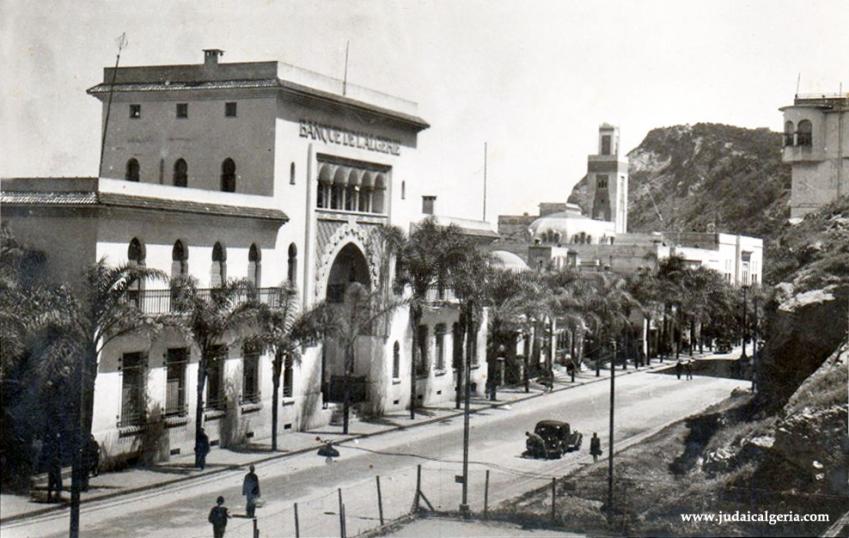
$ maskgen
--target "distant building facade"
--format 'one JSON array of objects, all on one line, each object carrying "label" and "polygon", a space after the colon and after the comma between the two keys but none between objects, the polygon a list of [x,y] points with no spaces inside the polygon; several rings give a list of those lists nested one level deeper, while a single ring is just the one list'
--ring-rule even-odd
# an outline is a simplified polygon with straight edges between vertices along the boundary
[{"label": "distant building facade", "polygon": [[780,108],[784,116],[783,161],[791,165],[792,186],[791,193],[791,219],[796,220],[842,196],[849,195],[849,93],[840,95],[796,95],[793,105]]}]

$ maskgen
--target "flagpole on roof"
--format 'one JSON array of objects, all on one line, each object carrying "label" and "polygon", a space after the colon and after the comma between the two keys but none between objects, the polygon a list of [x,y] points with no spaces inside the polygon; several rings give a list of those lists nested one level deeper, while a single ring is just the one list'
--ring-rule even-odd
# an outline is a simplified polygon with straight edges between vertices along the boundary
[{"label": "flagpole on roof", "polygon": [[102,138],[100,157],[98,169],[98,177],[102,177],[102,168],[107,134],[115,83],[122,50],[126,47],[128,43],[126,33],[122,33],[117,39],[118,51],[117,53],[115,67],[113,71],[109,88],[109,92],[106,113],[104,123]]},{"label": "flagpole on roof", "polygon": [[349,47],[350,41],[346,41],[345,62],[344,66],[343,87],[343,91],[342,93],[344,97],[347,92],[347,79],[348,65]]}]

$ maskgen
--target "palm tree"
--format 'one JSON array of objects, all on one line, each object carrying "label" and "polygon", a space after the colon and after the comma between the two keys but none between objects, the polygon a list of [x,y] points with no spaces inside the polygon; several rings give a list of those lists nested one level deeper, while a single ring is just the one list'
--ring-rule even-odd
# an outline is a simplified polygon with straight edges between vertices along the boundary
[{"label": "palm tree", "polygon": [[[660,287],[660,283],[655,272],[647,268],[642,268],[628,277],[628,287],[631,294],[640,306],[640,310],[645,320],[646,326],[650,329],[652,321],[661,315],[662,311],[662,300]],[[647,351],[645,356],[646,364],[650,364],[652,348],[650,342],[645,342]]]},{"label": "palm tree", "polygon": [[[200,436],[203,421],[204,403],[203,395],[207,379],[208,369],[212,361],[218,359],[223,339],[227,336],[245,329],[250,325],[256,323],[256,315],[259,309],[251,286],[244,280],[226,280],[220,287],[209,290],[197,289],[197,281],[192,277],[180,277],[172,282],[174,293],[173,305],[175,313],[179,314],[175,319],[178,325],[188,333],[200,352],[196,390],[195,440]],[[196,453],[195,465],[200,467],[200,459]]]},{"label": "palm tree", "polygon": [[423,316],[423,308],[428,299],[428,290],[435,285],[439,293],[444,292],[452,257],[461,243],[461,235],[458,229],[452,225],[445,227],[438,225],[433,218],[429,218],[416,225],[410,234],[406,235],[396,227],[384,227],[381,231],[387,254],[395,256],[395,291],[401,291],[409,285],[410,295],[408,299],[410,324],[412,333],[412,355],[410,375],[411,390],[410,401],[410,418],[415,419],[417,366],[421,360],[418,329]]},{"label": "palm tree", "polygon": [[354,282],[348,285],[345,291],[343,303],[326,307],[330,314],[321,330],[326,334],[338,340],[344,350],[344,374],[345,378],[343,402],[343,433],[348,434],[351,397],[351,376],[354,372],[356,364],[356,353],[357,343],[361,336],[372,335],[374,326],[382,316],[403,305],[405,301],[398,299],[392,299],[386,300],[381,290],[369,291],[362,283]]},{"label": "palm tree", "polygon": [[300,358],[302,347],[314,343],[321,333],[318,319],[326,307],[323,302],[306,311],[301,311],[297,289],[288,282],[284,282],[280,287],[273,301],[274,307],[263,304],[257,305],[257,334],[248,340],[248,344],[255,344],[273,353],[272,370],[272,420],[271,451],[277,451],[278,420],[280,384],[283,367],[287,360],[296,360]]},{"label": "palm tree", "polygon": [[[625,279],[608,273],[592,273],[593,295],[587,307],[601,320],[600,330],[596,331],[599,343],[603,345],[607,340],[615,341],[622,336],[630,324],[629,318],[630,310],[639,305],[627,288],[627,283]],[[615,355],[612,359],[612,364],[615,364]]]},{"label": "palm tree", "polygon": [[548,299],[550,311],[559,324],[569,327],[571,344],[570,354],[573,368],[578,369],[581,363],[578,340],[592,327],[598,326],[600,320],[588,307],[592,292],[592,288],[580,274],[570,269],[555,270],[545,275],[545,281],[550,293]]},{"label": "palm tree", "polygon": [[128,334],[143,331],[152,332],[160,327],[160,319],[144,314],[129,297],[132,286],[141,280],[165,278],[163,272],[132,264],[110,267],[103,258],[84,271],[81,283],[72,290],[64,287],[58,290],[53,299],[52,311],[40,321],[41,328],[54,336],[50,344],[40,352],[43,360],[59,360],[63,357],[70,357],[79,364],[76,380],[71,383],[79,392],[77,398],[77,436],[73,458],[70,534],[77,537],[79,531],[79,493],[82,474],[82,448],[90,436],[92,423],[95,379],[97,374],[97,361],[103,349],[112,342]]}]

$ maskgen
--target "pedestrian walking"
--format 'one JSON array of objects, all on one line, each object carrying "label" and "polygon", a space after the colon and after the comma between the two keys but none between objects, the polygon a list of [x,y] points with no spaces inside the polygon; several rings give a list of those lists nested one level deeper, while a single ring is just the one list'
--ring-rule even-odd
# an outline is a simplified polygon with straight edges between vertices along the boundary
[{"label": "pedestrian walking", "polygon": [[693,370],[693,362],[694,361],[690,360],[686,362],[686,379],[688,380],[692,380],[693,378],[692,372]]},{"label": "pedestrian walking", "polygon": [[216,501],[216,505],[210,511],[208,518],[209,523],[211,523],[213,527],[213,534],[214,538],[223,538],[228,520],[230,517],[228,510],[224,505],[224,500],[223,496],[219,496]]},{"label": "pedestrian walking", "polygon": [[260,485],[259,480],[255,472],[255,467],[252,463],[249,468],[249,472],[245,476],[243,482],[242,494],[246,497],[246,513],[249,518],[254,518],[256,506],[260,495]]},{"label": "pedestrian walking", "polygon": [[201,429],[197,437],[194,450],[195,452],[195,466],[203,470],[205,467],[207,454],[209,453],[210,449],[209,439],[204,429]]},{"label": "pedestrian walking", "polygon": [[47,501],[52,503],[53,497],[52,493],[55,491],[56,497],[56,501],[61,501],[61,494],[63,489],[62,478],[61,438],[61,436],[58,432],[49,436],[46,445],[46,462],[48,469],[48,488]]},{"label": "pedestrian walking", "polygon": [[590,452],[593,457],[594,464],[598,461],[598,457],[602,455],[600,440],[597,436],[597,432],[594,432],[590,442]]},{"label": "pedestrian walking", "polygon": [[567,363],[567,372],[570,377],[570,381],[574,383],[575,379],[575,372],[576,370],[574,362],[570,359]]},{"label": "pedestrian walking", "polygon": [[83,450],[83,469],[81,486],[83,491],[87,491],[89,486],[89,480],[90,476],[97,476],[98,474],[100,454],[99,453],[99,445],[93,435],[90,435],[89,439]]},{"label": "pedestrian walking", "polygon": [[681,379],[681,375],[683,371],[683,366],[682,361],[678,360],[675,367],[677,378],[679,380]]}]

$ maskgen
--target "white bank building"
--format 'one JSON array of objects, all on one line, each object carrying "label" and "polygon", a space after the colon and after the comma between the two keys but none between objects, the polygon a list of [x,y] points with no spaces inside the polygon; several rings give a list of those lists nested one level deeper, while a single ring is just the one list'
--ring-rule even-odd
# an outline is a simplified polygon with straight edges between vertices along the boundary
[{"label": "white bank building", "polygon": [[[77,282],[84,268],[104,257],[109,264],[138,263],[175,276],[192,275],[202,288],[213,288],[226,278],[248,278],[266,302],[284,280],[296,285],[303,306],[344,301],[344,290],[352,281],[390,295],[393,263],[386,263],[376,234],[379,227],[390,223],[407,231],[432,208],[426,177],[416,168],[417,135],[430,126],[417,115],[417,104],[276,62],[220,63],[223,50],[204,50],[204,64],[105,68],[102,82],[87,91],[103,103],[105,146],[100,174],[90,178],[6,178],[2,180],[3,221],[19,241],[46,253],[49,278],[59,282]],[[154,406],[162,411],[166,427],[163,455],[191,452],[194,440],[193,420],[199,352],[185,336],[176,331],[165,331],[153,337],[131,336],[110,343],[100,356],[95,391],[93,433],[109,455],[134,452]],[[222,340],[219,357],[211,362],[205,397],[205,427],[213,445],[243,438],[260,438],[270,434],[271,356],[248,349],[235,333]],[[412,329],[404,306],[359,341],[355,373],[366,392],[359,411],[376,415],[410,406]],[[306,349],[300,360],[286,362],[281,387],[280,431],[301,430],[329,423],[337,407],[330,389],[343,373],[343,355],[332,340]],[[453,363],[464,352],[462,338],[456,338],[458,306],[449,298],[435,297],[418,329],[424,358],[416,367],[418,405],[452,399],[457,375]],[[171,296],[166,282],[145,282],[134,296],[141,308],[151,314],[168,314]],[[485,328],[478,336],[472,375],[473,389],[482,392],[487,377]],[[485,222],[458,221],[466,233],[485,241],[497,236]]]}]

